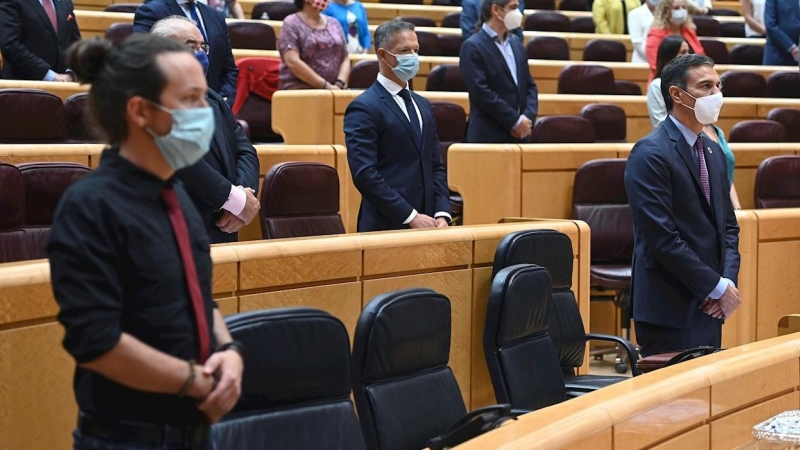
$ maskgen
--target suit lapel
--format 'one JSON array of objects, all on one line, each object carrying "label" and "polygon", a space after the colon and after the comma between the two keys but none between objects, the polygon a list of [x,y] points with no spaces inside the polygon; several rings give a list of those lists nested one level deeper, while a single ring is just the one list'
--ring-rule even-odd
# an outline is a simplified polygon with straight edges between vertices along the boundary
[{"label": "suit lapel", "polygon": [[384,103],[397,117],[404,126],[411,137],[411,139],[419,153],[420,149],[420,142],[413,137],[414,133],[410,123],[409,118],[405,115],[396,102],[393,96],[377,81],[373,85],[373,87],[381,98]]},{"label": "suit lapel", "polygon": [[186,17],[186,14],[181,6],[179,5],[177,0],[170,0],[165,2],[168,8],[173,15],[177,15]]},{"label": "suit lapel", "polygon": [[662,124],[665,128],[670,138],[675,143],[675,148],[683,160],[694,181],[695,186],[698,193],[702,198],[702,202],[705,209],[708,214],[712,214],[711,208],[705,200],[702,186],[699,175],[699,169],[692,154],[693,148],[689,145],[681,132],[669,117]]},{"label": "suit lapel", "polygon": [[[513,76],[509,69],[507,65],[504,57],[502,53],[496,44],[493,38],[488,35],[484,30],[480,30],[481,35],[483,36],[484,44],[488,48],[488,52],[494,55],[499,64],[510,80],[513,84]],[[507,39],[511,38],[507,36]]]},{"label": "suit lapel", "polygon": [[723,195],[729,195],[729,192],[721,192],[718,181],[723,173],[717,162],[723,153],[719,145],[709,139],[704,139],[705,149],[704,153],[706,160],[709,177],[709,181],[711,192],[711,201],[713,213],[716,220],[716,228],[720,231],[724,230],[724,199]]},{"label": "suit lapel", "polygon": [[[46,29],[52,33],[57,36],[56,30],[54,30],[49,18],[46,13],[42,4],[39,3],[39,0],[27,0],[31,6],[36,12],[45,25]],[[58,9],[56,6],[56,14],[58,19]],[[59,2],[53,0],[54,5]]]}]

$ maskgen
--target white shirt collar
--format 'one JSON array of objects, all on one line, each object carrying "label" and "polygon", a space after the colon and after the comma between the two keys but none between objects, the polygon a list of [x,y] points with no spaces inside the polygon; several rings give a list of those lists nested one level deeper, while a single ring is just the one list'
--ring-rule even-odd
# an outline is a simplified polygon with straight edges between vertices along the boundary
[{"label": "white shirt collar", "polygon": [[383,74],[379,73],[377,77],[377,81],[393,96],[397,96],[405,87],[399,85],[393,81],[384,76]]}]

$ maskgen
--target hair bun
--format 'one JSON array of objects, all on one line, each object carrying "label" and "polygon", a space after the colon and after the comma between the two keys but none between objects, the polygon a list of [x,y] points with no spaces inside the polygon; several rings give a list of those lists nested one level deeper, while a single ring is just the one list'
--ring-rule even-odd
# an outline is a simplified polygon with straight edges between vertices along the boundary
[{"label": "hair bun", "polygon": [[83,83],[92,83],[97,77],[104,65],[108,56],[113,48],[111,42],[102,38],[96,37],[91,39],[79,41],[72,45],[69,50],[67,59],[68,65],[76,75],[78,80]]}]

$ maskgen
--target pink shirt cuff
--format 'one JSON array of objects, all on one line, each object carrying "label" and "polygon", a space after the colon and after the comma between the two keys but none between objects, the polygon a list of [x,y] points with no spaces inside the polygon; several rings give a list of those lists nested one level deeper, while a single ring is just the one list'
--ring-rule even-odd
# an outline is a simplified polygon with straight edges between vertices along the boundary
[{"label": "pink shirt cuff", "polygon": [[237,216],[242,212],[246,204],[247,198],[245,191],[242,189],[232,185],[230,193],[228,199],[222,208]]}]

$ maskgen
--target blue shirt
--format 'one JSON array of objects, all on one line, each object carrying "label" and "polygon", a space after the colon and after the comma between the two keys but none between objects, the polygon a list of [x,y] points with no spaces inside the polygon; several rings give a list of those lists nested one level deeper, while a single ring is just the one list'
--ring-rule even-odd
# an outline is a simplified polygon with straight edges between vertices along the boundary
[{"label": "blue shirt", "polygon": [[494,40],[495,44],[503,56],[508,68],[512,75],[515,84],[518,85],[517,67],[515,58],[509,37],[507,32],[505,41],[500,42],[499,35],[485,23],[482,26],[482,30],[485,32]]},{"label": "blue shirt", "polygon": [[[692,149],[692,153],[693,159],[696,164],[698,163],[696,151],[694,151],[694,147],[699,135],[694,132],[671,115],[668,116],[682,134],[686,141]],[[724,293],[728,285],[735,286],[733,282],[727,278],[721,277],[717,285],[707,297],[715,300],[719,299]]]},{"label": "blue shirt", "polygon": [[344,32],[346,43],[350,25],[348,22],[348,12],[354,14],[356,19],[355,26],[359,43],[362,48],[369,50],[371,43],[371,35],[368,24],[365,8],[361,2],[356,2],[345,5],[332,1],[323,13],[339,21]]},{"label": "blue shirt", "polygon": [[[462,37],[464,41],[476,32],[476,24],[480,19],[481,15],[480,11],[481,7],[481,0],[462,0],[462,10],[460,18],[460,25],[462,32]],[[510,32],[521,38],[523,37],[522,28],[518,28]],[[525,5],[524,0],[520,0],[519,9],[524,15]]]}]

